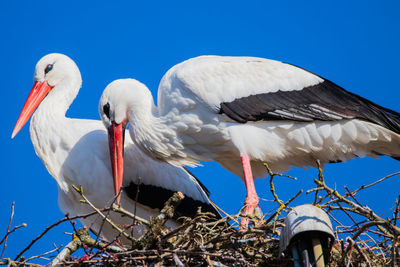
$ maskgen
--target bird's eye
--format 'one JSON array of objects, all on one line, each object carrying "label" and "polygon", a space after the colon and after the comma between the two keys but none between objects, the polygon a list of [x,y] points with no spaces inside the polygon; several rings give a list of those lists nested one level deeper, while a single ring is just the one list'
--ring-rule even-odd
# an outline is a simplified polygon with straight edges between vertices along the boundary
[{"label": "bird's eye", "polygon": [[46,74],[53,69],[53,64],[48,64],[45,69],[45,74]]},{"label": "bird's eye", "polygon": [[103,106],[103,111],[105,115],[106,115],[109,120],[110,118],[110,113],[109,115],[110,109],[110,105],[111,104],[107,103]]}]

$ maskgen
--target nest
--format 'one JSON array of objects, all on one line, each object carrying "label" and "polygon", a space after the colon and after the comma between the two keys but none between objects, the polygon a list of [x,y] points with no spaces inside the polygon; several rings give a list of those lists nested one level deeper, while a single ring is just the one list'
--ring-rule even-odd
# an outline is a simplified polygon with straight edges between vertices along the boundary
[{"label": "nest", "polygon": [[[48,227],[13,259],[3,257],[8,238],[13,232],[27,225],[23,224],[10,229],[14,207],[5,236],[0,242],[4,246],[0,264],[40,266],[33,263],[35,259],[45,255],[54,257],[48,262],[49,266],[82,264],[93,265],[126,266],[138,265],[173,266],[293,266],[293,260],[289,254],[281,254],[279,248],[280,231],[284,224],[284,218],[291,209],[290,203],[301,194],[302,190],[286,202],[279,199],[275,191],[273,181],[274,177],[285,175],[273,173],[269,170],[270,178],[270,189],[278,208],[271,214],[265,214],[263,218],[248,216],[251,226],[243,231],[238,231],[237,226],[243,214],[227,215],[219,220],[211,213],[204,213],[200,210],[195,218],[181,218],[181,225],[173,230],[168,230],[163,227],[166,221],[172,217],[174,211],[184,196],[180,193],[175,193],[165,204],[164,208],[159,215],[148,222],[148,232],[138,240],[129,235],[129,227],[115,226],[121,235],[109,243],[91,234],[87,228],[75,229],[74,220],[101,213],[106,223],[112,223],[104,214],[109,210],[117,211],[125,214],[126,211],[115,205],[106,209],[98,210],[84,196],[82,188],[75,188],[81,194],[83,202],[93,207],[93,213],[72,217],[68,216]],[[375,212],[359,202],[356,198],[357,193],[400,173],[397,173],[384,177],[369,185],[364,185],[351,192],[346,186],[343,193],[333,189],[325,183],[321,168],[319,168],[319,177],[314,180],[316,187],[306,192],[308,194],[315,194],[315,200],[313,204],[323,209],[328,214],[335,225],[335,242],[330,252],[329,266],[397,266],[400,260],[399,251],[400,236],[399,219],[399,197],[395,203],[392,218],[382,218]],[[52,228],[63,222],[70,222],[74,230],[73,240],[62,249],[60,248],[26,259],[23,254]],[[131,246],[121,246],[119,239],[123,235],[131,241]],[[346,225],[335,218],[340,216],[353,223]],[[80,256],[75,256],[76,251],[80,251]]]}]

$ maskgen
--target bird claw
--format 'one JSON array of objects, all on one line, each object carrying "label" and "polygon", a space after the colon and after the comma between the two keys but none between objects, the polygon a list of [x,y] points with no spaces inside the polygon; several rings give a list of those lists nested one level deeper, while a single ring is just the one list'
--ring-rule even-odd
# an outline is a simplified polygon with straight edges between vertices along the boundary
[{"label": "bird claw", "polygon": [[263,214],[261,208],[258,206],[257,206],[254,211],[253,214],[254,218],[253,223],[255,226],[259,226],[262,225],[263,221],[264,221],[263,218]]},{"label": "bird claw", "polygon": [[263,220],[263,214],[261,209],[258,205],[254,208],[249,208],[248,206],[246,207],[245,208],[244,212],[239,215],[242,217],[239,229],[241,231],[247,230],[249,221],[251,221],[254,226],[259,226],[262,224]]}]

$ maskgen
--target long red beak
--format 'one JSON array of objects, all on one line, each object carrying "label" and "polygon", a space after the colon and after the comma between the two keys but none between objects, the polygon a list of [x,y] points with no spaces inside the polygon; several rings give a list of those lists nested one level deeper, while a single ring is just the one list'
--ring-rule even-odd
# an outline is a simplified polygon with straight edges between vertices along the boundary
[{"label": "long red beak", "polygon": [[122,186],[123,180],[123,167],[124,145],[124,140],[125,130],[126,126],[124,121],[117,125],[114,121],[108,129],[109,149],[113,175],[115,195],[117,196],[117,203],[121,202],[120,201],[120,191]]},{"label": "long red beak", "polygon": [[11,139],[12,138],[16,137],[15,136],[22,128],[31,116],[34,111],[44,98],[50,91],[53,87],[49,86],[46,80],[43,82],[35,82],[35,83],[24,105],[16,124],[12,133]]}]

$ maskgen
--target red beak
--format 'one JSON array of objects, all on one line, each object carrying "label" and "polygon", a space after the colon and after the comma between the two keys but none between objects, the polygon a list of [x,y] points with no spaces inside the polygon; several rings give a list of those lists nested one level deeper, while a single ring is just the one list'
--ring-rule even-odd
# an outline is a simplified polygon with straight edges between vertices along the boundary
[{"label": "red beak", "polygon": [[124,138],[126,126],[124,120],[121,124],[117,124],[113,121],[112,124],[108,129],[109,149],[113,175],[115,195],[117,196],[117,203],[121,202],[120,201],[120,191],[122,186],[123,180],[123,167],[124,145]]},{"label": "red beak", "polygon": [[43,82],[35,82],[35,83],[26,101],[18,119],[13,131],[12,134],[11,138],[14,138],[15,136],[22,128],[31,116],[37,107],[53,87],[49,86],[46,80]]}]

